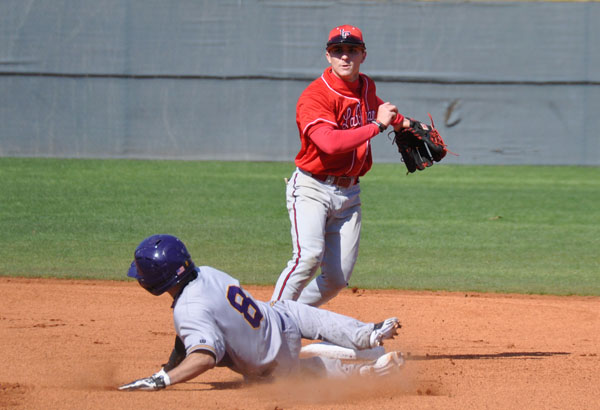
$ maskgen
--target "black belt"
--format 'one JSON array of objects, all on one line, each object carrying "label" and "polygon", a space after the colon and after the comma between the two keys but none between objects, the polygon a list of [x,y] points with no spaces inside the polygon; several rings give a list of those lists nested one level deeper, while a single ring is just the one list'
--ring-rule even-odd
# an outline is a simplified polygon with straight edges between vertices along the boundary
[{"label": "black belt", "polygon": [[339,186],[345,188],[347,188],[358,183],[359,183],[359,177],[341,176],[326,175],[310,174],[313,178],[325,183]]}]

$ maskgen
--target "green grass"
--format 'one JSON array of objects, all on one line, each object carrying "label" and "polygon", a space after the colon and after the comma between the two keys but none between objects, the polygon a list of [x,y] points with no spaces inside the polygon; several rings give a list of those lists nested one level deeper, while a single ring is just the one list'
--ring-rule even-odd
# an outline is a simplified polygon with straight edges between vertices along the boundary
[{"label": "green grass", "polygon": [[[386,166],[373,168],[368,185],[363,186],[363,242],[370,244],[363,247],[357,270],[373,276],[374,281],[384,287],[402,287],[416,289],[433,289],[566,294],[600,294],[600,172],[599,168],[514,166],[508,167],[454,167],[436,166],[420,174],[402,178]],[[397,191],[376,195],[377,190]]]},{"label": "green grass", "polygon": [[[273,285],[292,252],[283,181],[293,171],[292,163],[276,163],[0,158],[0,275],[15,276],[123,279],[137,243],[153,233],[172,233],[184,239],[197,264],[211,265],[233,274],[244,283]],[[480,166],[448,166],[440,164],[422,172],[406,176],[402,164],[377,164],[362,181],[363,229],[359,259],[350,285],[359,287],[562,294],[600,295],[600,167]]]}]

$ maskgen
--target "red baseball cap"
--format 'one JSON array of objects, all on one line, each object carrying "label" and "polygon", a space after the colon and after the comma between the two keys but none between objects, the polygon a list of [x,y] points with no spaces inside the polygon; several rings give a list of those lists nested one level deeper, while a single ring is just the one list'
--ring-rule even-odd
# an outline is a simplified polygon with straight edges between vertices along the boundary
[{"label": "red baseball cap", "polygon": [[335,44],[350,44],[359,45],[365,47],[361,30],[353,26],[349,25],[343,25],[335,28],[330,31],[328,40],[327,44],[327,48]]}]

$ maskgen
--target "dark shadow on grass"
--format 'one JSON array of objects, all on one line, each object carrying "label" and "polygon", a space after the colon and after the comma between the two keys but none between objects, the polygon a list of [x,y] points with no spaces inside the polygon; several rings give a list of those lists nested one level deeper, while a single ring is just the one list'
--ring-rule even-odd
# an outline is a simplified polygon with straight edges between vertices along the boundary
[{"label": "dark shadow on grass", "polygon": [[421,361],[426,360],[440,360],[444,359],[457,360],[473,360],[496,359],[510,358],[525,359],[540,359],[546,357],[570,355],[572,353],[566,352],[502,352],[500,353],[468,354],[450,354],[432,355],[428,354],[424,355],[411,355],[404,358],[407,360]]}]

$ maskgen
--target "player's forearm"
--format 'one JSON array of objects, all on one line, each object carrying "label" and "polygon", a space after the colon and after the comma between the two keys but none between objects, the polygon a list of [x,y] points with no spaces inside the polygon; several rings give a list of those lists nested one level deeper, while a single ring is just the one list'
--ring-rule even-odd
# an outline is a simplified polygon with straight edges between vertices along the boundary
[{"label": "player's forearm", "polygon": [[215,360],[213,356],[206,352],[199,351],[191,353],[176,367],[168,372],[170,380],[170,384],[174,384],[184,382],[190,380],[211,369],[215,366]]},{"label": "player's forearm", "polygon": [[321,150],[327,154],[338,154],[352,151],[379,133],[378,127],[374,124],[370,124],[361,127],[345,130],[335,129],[329,125],[325,125],[318,128],[309,133],[309,137],[317,146]]}]

